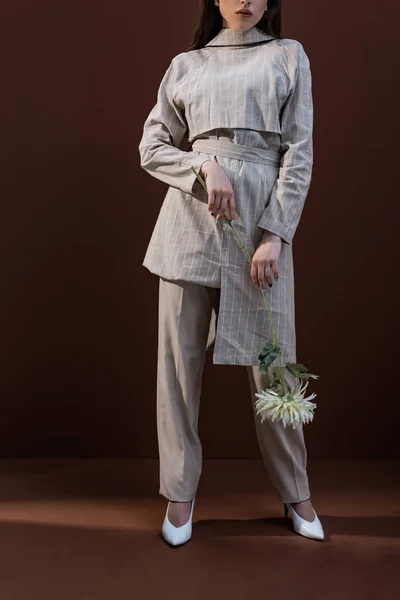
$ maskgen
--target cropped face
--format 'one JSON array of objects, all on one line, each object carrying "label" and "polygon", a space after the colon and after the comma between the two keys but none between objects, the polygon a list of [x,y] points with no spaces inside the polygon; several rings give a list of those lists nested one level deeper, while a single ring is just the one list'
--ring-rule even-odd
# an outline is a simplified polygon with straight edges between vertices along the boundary
[{"label": "cropped face", "polygon": [[257,24],[263,15],[267,5],[267,0],[219,0],[219,9],[223,18],[223,26],[228,28],[244,30],[252,27]]}]

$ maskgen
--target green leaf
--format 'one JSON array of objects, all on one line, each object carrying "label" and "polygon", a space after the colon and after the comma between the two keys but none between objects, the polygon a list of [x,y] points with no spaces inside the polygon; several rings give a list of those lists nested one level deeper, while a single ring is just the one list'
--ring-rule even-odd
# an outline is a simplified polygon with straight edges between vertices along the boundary
[{"label": "green leaf", "polygon": [[300,379],[305,380],[311,378],[316,379],[320,377],[318,375],[310,374],[307,369],[303,364],[299,363],[288,363],[287,362],[286,367],[294,376],[299,378]]},{"label": "green leaf", "polygon": [[258,357],[259,363],[259,370],[265,374],[267,374],[267,369],[278,356],[280,350],[278,346],[270,342],[264,344]]}]

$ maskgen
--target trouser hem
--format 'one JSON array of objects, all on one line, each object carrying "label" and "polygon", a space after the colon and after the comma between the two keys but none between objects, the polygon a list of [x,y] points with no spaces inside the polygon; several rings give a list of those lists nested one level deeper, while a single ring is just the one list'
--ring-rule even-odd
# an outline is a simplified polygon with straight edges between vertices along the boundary
[{"label": "trouser hem", "polygon": [[160,491],[159,494],[160,495],[161,495],[169,501],[174,502],[190,502],[194,499],[196,495],[195,494],[188,498],[177,497],[177,496],[165,493]]},{"label": "trouser hem", "polygon": [[286,499],[282,500],[282,503],[291,504],[305,501],[306,500],[310,499],[310,495],[308,493],[308,495],[295,498],[296,497],[291,497],[290,499]]}]

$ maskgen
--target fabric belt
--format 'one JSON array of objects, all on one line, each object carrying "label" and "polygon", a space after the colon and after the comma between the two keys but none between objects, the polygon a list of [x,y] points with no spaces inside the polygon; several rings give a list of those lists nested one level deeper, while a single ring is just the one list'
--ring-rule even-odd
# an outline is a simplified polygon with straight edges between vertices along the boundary
[{"label": "fabric belt", "polygon": [[236,159],[275,166],[280,166],[281,153],[277,151],[260,148],[255,146],[251,146],[229,142],[225,140],[217,139],[195,139],[192,144],[193,151],[198,151],[226,157]]}]

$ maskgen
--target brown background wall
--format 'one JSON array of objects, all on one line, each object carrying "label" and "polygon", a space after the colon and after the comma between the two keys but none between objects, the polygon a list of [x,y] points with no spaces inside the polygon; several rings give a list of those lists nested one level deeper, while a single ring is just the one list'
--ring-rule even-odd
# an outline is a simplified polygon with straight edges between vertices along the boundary
[{"label": "brown background wall", "polygon": [[[129,0],[102,2],[91,0],[17,0],[1,7],[1,133],[0,310],[1,327],[0,346],[0,454],[4,457],[157,457],[155,397],[158,280],[140,265],[167,187],[141,170],[137,148],[144,120],[154,104],[158,85],[172,57],[189,45],[196,20],[197,2],[153,0],[141,11]],[[308,386],[319,395],[315,421],[306,428],[309,457],[399,457],[398,445],[393,434],[398,408],[396,297],[394,293],[398,260],[398,149],[399,126],[396,85],[399,5],[394,0],[345,2],[312,0],[306,3],[285,0],[283,36],[301,40],[312,64],[315,111],[315,163],[312,185],[294,242],[295,262],[298,359],[321,378]],[[245,369],[238,367],[213,366],[208,354],[199,423],[205,457],[258,457]]]}]

